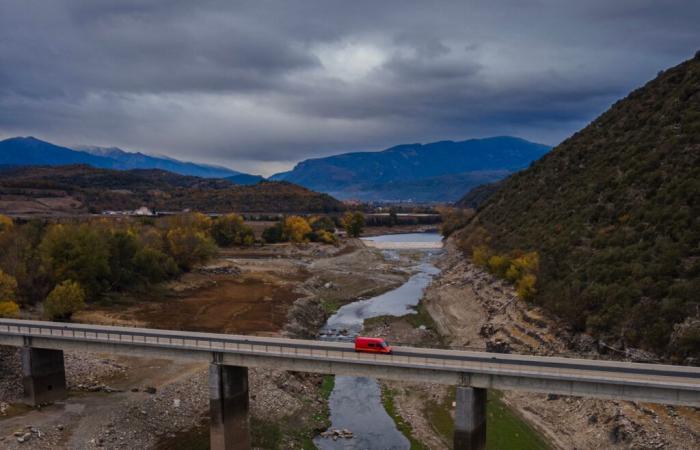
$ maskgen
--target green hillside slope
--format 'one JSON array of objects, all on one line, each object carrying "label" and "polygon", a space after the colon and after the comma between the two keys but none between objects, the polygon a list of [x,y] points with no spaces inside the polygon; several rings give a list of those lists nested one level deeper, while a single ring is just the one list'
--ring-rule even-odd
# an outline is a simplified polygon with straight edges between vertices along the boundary
[{"label": "green hillside slope", "polygon": [[660,74],[657,78],[617,103],[588,126],[568,139],[526,170],[509,177],[458,237],[461,246],[467,252],[484,243],[492,254],[512,255],[517,250],[538,252],[540,263],[534,300],[569,322],[578,330],[584,330],[629,347],[641,347],[679,356],[700,355],[700,162],[700,51],[696,57]]}]

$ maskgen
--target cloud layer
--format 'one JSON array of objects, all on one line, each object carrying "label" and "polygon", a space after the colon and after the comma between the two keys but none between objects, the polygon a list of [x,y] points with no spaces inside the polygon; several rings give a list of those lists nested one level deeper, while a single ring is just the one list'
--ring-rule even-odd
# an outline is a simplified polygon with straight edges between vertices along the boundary
[{"label": "cloud layer", "polygon": [[652,0],[580,1],[548,0],[452,1],[399,0],[377,1],[293,0],[285,1],[85,0],[1,0],[0,5],[0,137],[32,135],[63,144],[111,145],[198,161],[224,164],[237,169],[267,173],[286,168],[299,159],[352,150],[379,149],[397,143],[511,134],[554,145],[598,115],[614,101],[662,70],[690,57],[700,46],[700,3],[695,0],[656,2]]}]

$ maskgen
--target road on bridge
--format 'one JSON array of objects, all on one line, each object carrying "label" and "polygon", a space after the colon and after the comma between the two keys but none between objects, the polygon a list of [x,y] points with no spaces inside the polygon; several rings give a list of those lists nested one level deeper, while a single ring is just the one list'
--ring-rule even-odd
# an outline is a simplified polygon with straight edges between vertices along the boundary
[{"label": "road on bridge", "polygon": [[700,407],[700,368],[695,367],[565,358],[403,347],[395,347],[391,355],[356,353],[352,344],[345,343],[162,330],[0,319],[0,345],[28,346],[47,349],[92,351],[99,353],[123,353],[148,357],[163,357],[207,360],[229,365],[365,376],[388,379],[408,380],[470,386],[480,388],[494,388],[674,404]]}]

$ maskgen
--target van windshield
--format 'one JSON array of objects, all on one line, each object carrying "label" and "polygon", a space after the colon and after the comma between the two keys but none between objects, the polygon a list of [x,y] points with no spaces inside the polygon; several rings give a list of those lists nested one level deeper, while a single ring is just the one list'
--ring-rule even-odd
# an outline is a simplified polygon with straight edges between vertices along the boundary
[{"label": "van windshield", "polygon": [[381,341],[381,346],[382,348],[386,348],[388,347],[387,343],[383,341],[382,343]]}]

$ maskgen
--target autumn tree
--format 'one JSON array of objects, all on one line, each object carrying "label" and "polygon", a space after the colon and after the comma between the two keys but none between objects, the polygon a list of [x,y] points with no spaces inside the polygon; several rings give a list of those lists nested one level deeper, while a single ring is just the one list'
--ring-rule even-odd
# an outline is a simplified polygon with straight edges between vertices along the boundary
[{"label": "autumn tree", "polygon": [[364,214],[358,211],[345,213],[341,221],[342,224],[346,232],[349,237],[358,237],[362,234],[365,224],[365,219]]},{"label": "autumn tree", "polygon": [[50,320],[69,320],[75,312],[79,311],[85,307],[85,303],[86,295],[79,283],[71,280],[65,280],[54,288],[49,294],[43,304],[45,317]]},{"label": "autumn tree", "polygon": [[168,229],[179,228],[188,228],[207,233],[210,231],[212,224],[212,219],[204,214],[197,212],[189,212],[187,213],[179,214],[168,217],[165,223]]},{"label": "autumn tree", "polygon": [[7,274],[0,270],[0,317],[17,317],[19,311],[19,307],[15,301],[17,290],[17,283],[14,277]]},{"label": "autumn tree", "polygon": [[183,270],[189,270],[195,265],[205,261],[215,254],[216,250],[216,245],[206,232],[190,227],[178,227],[168,231],[166,237],[168,251],[179,267]]},{"label": "autumn tree", "polygon": [[479,245],[472,248],[472,262],[477,265],[484,268],[498,277],[506,279],[514,284],[517,292],[520,297],[527,300],[533,299],[537,292],[537,275],[539,271],[539,256],[537,252],[513,252],[512,256],[495,254],[487,245]]},{"label": "autumn tree", "polygon": [[283,224],[283,239],[287,241],[298,243],[307,241],[307,235],[312,232],[312,229],[308,222],[305,218],[298,216],[290,216],[285,218]]},{"label": "autumn tree", "polygon": [[0,301],[5,301],[14,300],[17,292],[17,283],[14,277],[11,276],[0,270]]},{"label": "autumn tree", "polygon": [[327,216],[316,216],[309,219],[309,223],[313,231],[306,236],[313,242],[318,242],[328,244],[337,244],[337,238],[335,234],[336,225],[333,219]]},{"label": "autumn tree", "polygon": [[225,247],[236,245],[252,245],[254,242],[254,234],[252,228],[246,226],[242,217],[236,214],[227,214],[214,220],[211,227],[211,235],[218,245]]},{"label": "autumn tree", "polygon": [[7,216],[0,214],[0,235],[1,235],[10,231],[14,228],[14,224],[11,218]]},{"label": "autumn tree", "polygon": [[40,245],[40,251],[42,263],[50,272],[54,280],[58,283],[68,280],[74,280],[82,286],[88,298],[95,298],[110,288],[110,252],[108,239],[96,228],[89,224],[73,225],[58,224],[49,228]]}]

